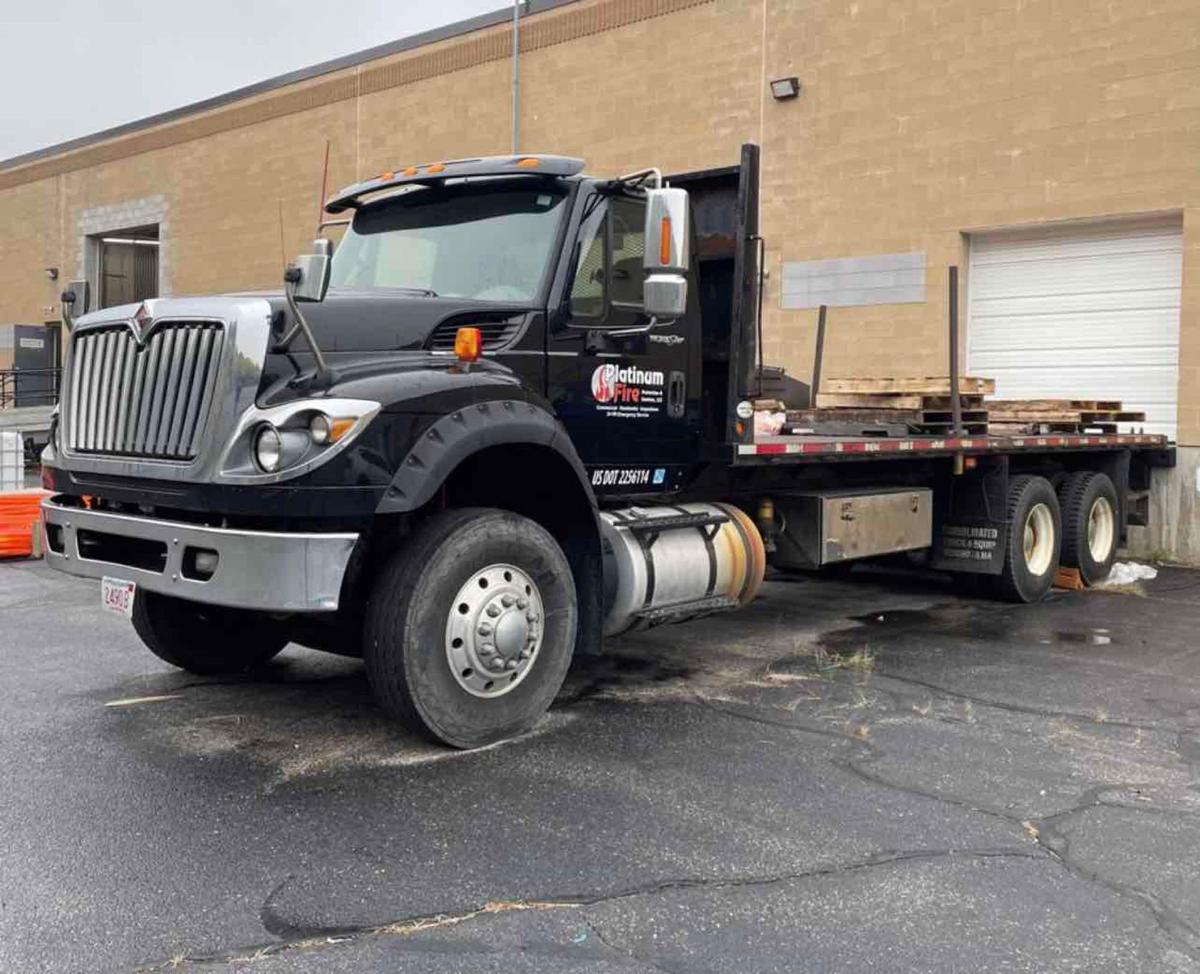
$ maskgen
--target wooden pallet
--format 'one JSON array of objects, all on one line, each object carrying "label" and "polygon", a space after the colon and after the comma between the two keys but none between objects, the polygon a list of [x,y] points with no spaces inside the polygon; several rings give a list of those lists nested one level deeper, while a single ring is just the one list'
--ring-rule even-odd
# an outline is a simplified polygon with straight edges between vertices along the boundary
[{"label": "wooden pallet", "polygon": [[[905,394],[875,393],[822,393],[818,392],[815,404],[816,408],[852,408],[884,410],[950,410],[951,400],[949,395],[911,393]],[[960,405],[963,410],[977,410],[986,408],[982,395],[960,395]]]},{"label": "wooden pallet", "polygon": [[1145,413],[1140,411],[1124,411],[1120,400],[1072,399],[1011,400],[1003,399],[988,399],[986,403],[993,433],[1028,434],[1092,431],[1107,433],[1117,433],[1119,423],[1145,423]]},{"label": "wooden pallet", "polygon": [[[899,427],[908,432],[921,432],[946,436],[952,429],[952,413],[947,410],[895,409],[837,407],[787,411],[786,425],[791,428],[800,427],[813,428],[825,426],[854,424],[865,429],[871,427]],[[963,431],[972,435],[980,435],[987,432],[988,414],[985,410],[964,410],[961,415]]]},{"label": "wooden pallet", "polygon": [[1120,431],[1116,423],[1046,422],[1030,422],[989,420],[989,431],[996,435],[1041,435],[1059,433],[1086,433],[1115,434]]},{"label": "wooden pallet", "polygon": [[988,400],[989,407],[1001,410],[1011,408],[1026,411],[1047,411],[1051,412],[1070,411],[1119,411],[1123,408],[1120,400],[1070,399],[1035,399],[1021,400],[992,398]]},{"label": "wooden pallet", "polygon": [[[946,376],[920,377],[889,377],[867,378],[863,377],[821,378],[820,389],[826,393],[864,394],[908,394],[948,396],[951,391],[950,378]],[[995,379],[968,376],[959,378],[959,393],[970,395],[989,395],[995,392]]]}]

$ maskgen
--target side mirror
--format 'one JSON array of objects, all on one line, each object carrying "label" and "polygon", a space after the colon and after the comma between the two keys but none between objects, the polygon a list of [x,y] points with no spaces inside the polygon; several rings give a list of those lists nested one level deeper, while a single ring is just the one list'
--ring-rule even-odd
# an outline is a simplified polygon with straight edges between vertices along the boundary
[{"label": "side mirror", "polygon": [[643,286],[643,306],[646,314],[659,319],[677,319],[685,313],[687,302],[687,271],[690,265],[690,210],[688,193],[683,189],[659,188],[647,190],[644,267],[648,273]]},{"label": "side mirror", "polygon": [[62,317],[68,331],[72,328],[74,319],[87,313],[90,305],[90,286],[88,280],[71,281],[61,295],[62,311]]},{"label": "side mirror", "polygon": [[332,241],[326,238],[319,238],[313,242],[313,253],[301,255],[285,270],[284,281],[294,300],[299,301],[320,302],[324,300],[329,286],[333,248]]}]

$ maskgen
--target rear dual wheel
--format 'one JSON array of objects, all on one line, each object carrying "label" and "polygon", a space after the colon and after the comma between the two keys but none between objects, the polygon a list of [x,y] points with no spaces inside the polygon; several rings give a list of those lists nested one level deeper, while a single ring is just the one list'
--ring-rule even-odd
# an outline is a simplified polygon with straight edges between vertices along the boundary
[{"label": "rear dual wheel", "polygon": [[1079,570],[1082,580],[1090,586],[1108,576],[1116,557],[1119,540],[1119,505],[1115,487],[1107,474],[1091,471],[1080,471],[1065,477],[1059,488],[1063,530],[1062,564]]},{"label": "rear dual wheel", "polygon": [[1021,475],[1010,480],[1007,508],[1008,529],[1003,567],[999,575],[992,579],[993,590],[998,597],[1015,602],[1032,602],[1042,599],[1050,589],[1059,566],[1062,547],[1062,517],[1058,496],[1049,481],[1039,476]]}]

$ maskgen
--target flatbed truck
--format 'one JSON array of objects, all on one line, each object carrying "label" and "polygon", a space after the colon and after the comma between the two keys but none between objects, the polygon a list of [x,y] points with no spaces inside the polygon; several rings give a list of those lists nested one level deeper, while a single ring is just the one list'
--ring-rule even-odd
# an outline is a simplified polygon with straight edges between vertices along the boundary
[{"label": "flatbed truck", "polygon": [[283,292],[158,299],[88,313],[77,289],[63,294],[70,334],[60,401],[43,459],[45,553],[54,569],[101,580],[104,605],[131,616],[136,633],[159,658],[196,674],[244,671],[264,663],[290,643],[362,658],[379,706],[409,726],[453,748],[482,746],[529,730],[553,701],[575,653],[598,653],[606,636],[736,609],[752,601],[768,566],[802,571],[900,552],[1015,602],[1042,599],[1062,565],[1093,581],[1105,576],[1130,523],[1145,523],[1152,470],[1173,464],[1173,448],[1162,436],[765,436],[755,432],[754,400],[762,391],[758,147],[745,145],[738,165],[666,179],[653,168],[613,180],[584,175],[582,160],[544,155],[489,157],[400,167],[330,196],[329,219],[350,214],[339,246],[322,237],[285,272]]}]

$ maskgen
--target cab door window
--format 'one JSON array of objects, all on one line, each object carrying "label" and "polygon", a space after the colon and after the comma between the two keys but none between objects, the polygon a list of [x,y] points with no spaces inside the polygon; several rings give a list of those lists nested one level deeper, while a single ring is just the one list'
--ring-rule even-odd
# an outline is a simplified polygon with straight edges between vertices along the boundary
[{"label": "cab door window", "polygon": [[614,197],[598,204],[582,223],[578,241],[577,260],[569,297],[570,315],[573,321],[601,327],[621,327],[637,323],[643,315],[643,296],[645,240],[644,235],[645,201],[620,197]]}]

